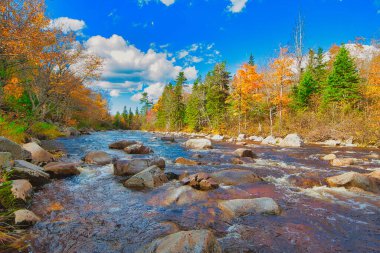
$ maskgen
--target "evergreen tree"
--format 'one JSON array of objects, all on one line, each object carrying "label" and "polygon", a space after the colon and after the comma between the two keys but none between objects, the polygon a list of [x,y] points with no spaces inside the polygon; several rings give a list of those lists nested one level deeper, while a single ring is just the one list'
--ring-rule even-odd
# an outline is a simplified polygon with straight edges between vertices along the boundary
[{"label": "evergreen tree", "polygon": [[119,111],[117,111],[116,115],[115,113],[113,124],[115,128],[120,128],[121,122],[121,116]]},{"label": "evergreen tree", "polygon": [[322,48],[318,48],[317,54],[315,57],[314,65],[313,70],[313,76],[317,83],[317,92],[320,93],[325,86],[326,85],[327,71],[327,64],[324,60],[324,53]]},{"label": "evergreen tree", "polygon": [[203,102],[202,99],[202,94],[201,77],[198,77],[196,81],[195,81],[193,85],[192,92],[186,105],[185,122],[187,124],[191,131],[199,131],[201,128],[201,124],[202,114],[201,114]]},{"label": "evergreen tree", "polygon": [[173,109],[173,123],[172,127],[176,130],[180,130],[183,126],[184,122],[185,110],[185,106],[183,102],[183,86],[187,80],[184,74],[184,72],[180,72],[177,77],[176,79],[176,83],[174,88]]},{"label": "evergreen tree", "polygon": [[325,105],[331,102],[341,102],[349,104],[354,104],[359,101],[360,97],[359,82],[359,75],[355,65],[354,60],[350,56],[348,51],[343,45],[339,51],[336,57],[331,74],[327,77],[327,84],[324,90],[323,95],[323,100]]},{"label": "evergreen tree", "polygon": [[126,106],[124,106],[123,111],[121,115],[121,116],[123,120],[123,128],[128,128],[128,112]]},{"label": "evergreen tree", "polygon": [[128,129],[131,129],[132,127],[134,115],[131,108],[129,108],[128,118],[127,125]]},{"label": "evergreen tree", "polygon": [[254,55],[253,57],[252,52],[249,58],[248,64],[252,66],[256,65],[255,64]]},{"label": "evergreen tree", "polygon": [[143,91],[142,96],[140,99],[140,104],[142,104],[141,113],[141,114],[145,116],[151,107],[152,107],[153,103],[150,99],[149,101],[148,93]]},{"label": "evergreen tree", "polygon": [[173,106],[173,87],[171,83],[170,83],[166,86],[165,86],[164,90],[159,100],[160,103],[158,107],[157,114],[157,120],[156,125],[159,129],[170,130],[170,128],[173,124],[172,125],[173,119],[172,121],[173,116],[172,113],[173,109],[172,104]]},{"label": "evergreen tree", "polygon": [[302,75],[300,83],[295,91],[294,103],[297,108],[304,108],[308,106],[309,106],[311,97],[316,91],[318,86],[316,81],[313,77],[311,68],[307,68],[307,69]]}]

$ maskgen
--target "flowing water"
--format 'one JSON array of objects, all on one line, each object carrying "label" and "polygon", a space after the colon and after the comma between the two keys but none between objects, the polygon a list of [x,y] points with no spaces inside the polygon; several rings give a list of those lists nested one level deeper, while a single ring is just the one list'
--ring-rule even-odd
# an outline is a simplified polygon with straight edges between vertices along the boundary
[{"label": "flowing water", "polygon": [[[178,187],[178,182],[170,182],[159,188],[149,191],[134,191],[123,187],[122,183],[126,178],[114,176],[112,165],[102,166],[83,165],[80,175],[65,180],[55,180],[35,193],[31,209],[43,219],[29,230],[29,252],[133,252],[153,240],[180,230],[209,229],[213,231],[225,252],[380,252],[380,195],[358,192],[351,192],[342,188],[329,188],[323,185],[323,179],[328,176],[340,174],[347,171],[368,172],[380,167],[380,160],[367,157],[372,152],[379,154],[378,150],[373,150],[354,148],[328,148],[313,146],[293,149],[254,145],[250,146],[258,156],[252,163],[241,165],[230,164],[231,152],[238,146],[225,143],[216,143],[214,149],[209,151],[199,151],[187,150],[181,146],[182,138],[175,143],[164,142],[150,133],[126,131],[114,131],[110,132],[100,132],[78,137],[58,140],[68,154],[65,160],[78,161],[90,150],[104,150],[116,158],[123,157],[137,157],[126,154],[122,151],[108,150],[108,144],[123,139],[138,140],[153,148],[155,156],[165,157],[167,165],[165,171],[180,174],[186,170],[190,172],[212,172],[227,168],[241,168],[248,169],[266,179],[266,183],[257,183],[221,188],[201,194],[206,194],[206,198],[194,198],[190,203],[178,204],[168,204],[165,200],[165,193],[174,187]],[[217,201],[223,199],[250,198],[271,197],[281,206],[282,212],[280,216],[249,215],[231,220],[225,219],[217,206]],[[334,152],[340,157],[354,157],[363,160],[354,166],[343,168],[331,168],[327,162],[320,160],[320,156]],[[208,165],[192,166],[177,165],[172,162],[178,157],[190,158],[195,154],[201,154],[203,158],[198,159]],[[321,182],[322,186],[312,186],[314,182]]]}]

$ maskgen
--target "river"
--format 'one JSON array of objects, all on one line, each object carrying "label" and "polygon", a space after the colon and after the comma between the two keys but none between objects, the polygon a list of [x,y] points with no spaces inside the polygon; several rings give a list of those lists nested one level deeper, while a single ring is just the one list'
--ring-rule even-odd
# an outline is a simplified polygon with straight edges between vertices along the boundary
[{"label": "river", "polygon": [[[141,141],[155,151],[153,155],[166,158],[166,172],[182,173],[186,170],[192,172],[212,172],[227,168],[242,168],[251,170],[258,175],[264,178],[266,182],[220,188],[206,193],[207,199],[193,201],[182,205],[166,204],[162,197],[169,188],[177,187],[177,182],[170,182],[156,189],[148,191],[134,191],[124,187],[122,183],[126,178],[114,176],[112,165],[100,166],[83,165],[80,175],[62,180],[55,180],[35,193],[31,209],[43,219],[28,231],[28,252],[133,252],[153,240],[180,230],[209,229],[214,233],[225,252],[380,252],[380,195],[349,191],[343,188],[329,188],[323,185],[306,188],[302,178],[309,178],[322,182],[324,178],[350,171],[367,172],[380,167],[380,159],[367,158],[371,152],[380,152],[371,149],[310,146],[299,148],[285,148],[257,145],[250,146],[258,156],[253,163],[238,165],[231,164],[231,152],[239,146],[225,143],[214,143],[214,149],[207,151],[195,151],[186,149],[180,145],[186,139],[179,139],[174,143],[163,142],[152,133],[133,131],[110,131],[56,140],[68,154],[64,161],[78,161],[90,150],[104,150],[116,158],[136,157],[117,150],[108,150],[108,145],[115,141],[126,139]],[[224,220],[216,204],[218,199],[249,198],[254,197],[271,197],[280,205],[282,212],[279,216],[263,215],[249,215],[231,220]],[[341,157],[353,157],[363,160],[354,166],[343,168],[333,168],[326,162],[319,157],[333,152]],[[199,160],[208,165],[190,166],[176,165],[173,161],[178,157],[190,158],[195,154],[202,154]]]}]

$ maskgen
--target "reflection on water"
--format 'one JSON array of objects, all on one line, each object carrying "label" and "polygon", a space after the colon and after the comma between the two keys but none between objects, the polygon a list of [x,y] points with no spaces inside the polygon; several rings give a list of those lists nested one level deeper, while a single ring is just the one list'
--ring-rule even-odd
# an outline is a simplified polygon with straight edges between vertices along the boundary
[{"label": "reflection on water", "polygon": [[[184,172],[212,172],[227,168],[241,168],[250,169],[268,182],[220,188],[214,191],[197,193],[182,193],[180,201],[169,201],[168,196],[171,191],[178,195],[178,183],[172,182],[151,191],[132,191],[122,186],[123,178],[112,175],[112,165],[102,166],[82,166],[80,175],[69,179],[53,181],[36,194],[33,201],[32,210],[43,219],[30,230],[30,252],[132,252],[156,238],[182,230],[207,228],[212,230],[226,252],[378,252],[380,248],[380,200],[379,196],[324,186],[323,179],[328,176],[335,175],[351,170],[362,172],[380,167],[378,160],[364,159],[371,150],[361,149],[324,148],[313,146],[296,149],[288,149],[264,146],[252,146],[259,158],[253,163],[238,165],[231,165],[231,153],[236,147],[230,144],[217,144],[214,150],[199,152],[184,149],[180,144],[183,140],[173,143],[163,142],[150,133],[114,131],[95,133],[91,135],[59,140],[68,153],[67,160],[80,160],[87,151],[94,150],[103,150],[115,157],[134,157],[121,151],[108,149],[108,144],[117,140],[126,139],[141,141],[155,150],[153,155],[164,157],[167,162],[166,171],[180,174]],[[217,206],[217,201],[222,199],[249,198],[254,197],[270,197],[276,200],[283,210],[280,216],[249,215],[232,220],[226,220]],[[347,168],[331,168],[328,163],[319,159],[320,155],[334,152],[339,156],[355,157],[362,160],[358,165]],[[203,165],[190,167],[175,165],[172,161],[179,157],[191,158],[196,153],[203,155],[199,160],[210,165]]]}]

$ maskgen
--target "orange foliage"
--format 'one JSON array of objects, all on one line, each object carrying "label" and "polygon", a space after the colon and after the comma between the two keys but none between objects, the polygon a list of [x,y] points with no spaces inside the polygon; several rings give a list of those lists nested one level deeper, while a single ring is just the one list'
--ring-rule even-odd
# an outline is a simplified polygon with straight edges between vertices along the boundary
[{"label": "orange foliage", "polygon": [[11,78],[11,79],[8,84],[4,86],[3,90],[6,98],[11,97],[15,97],[13,98],[19,99],[22,95],[24,91],[23,87],[19,84],[19,79],[15,77]]}]

